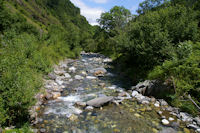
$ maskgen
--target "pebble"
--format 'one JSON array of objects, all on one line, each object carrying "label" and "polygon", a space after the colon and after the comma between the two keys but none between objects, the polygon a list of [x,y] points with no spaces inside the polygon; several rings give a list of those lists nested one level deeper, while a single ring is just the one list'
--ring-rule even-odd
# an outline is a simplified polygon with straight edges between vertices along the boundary
[{"label": "pebble", "polygon": [[162,122],[163,125],[168,125],[169,123],[169,121],[165,119],[163,119]]},{"label": "pebble", "polygon": [[44,133],[45,131],[46,133],[46,129],[40,129],[40,132]]},{"label": "pebble", "polygon": [[67,73],[64,74],[65,78],[71,78],[71,75]]},{"label": "pebble", "polygon": [[153,105],[156,107],[160,107],[160,105],[158,101],[155,101],[157,102]]},{"label": "pebble", "polygon": [[83,80],[84,78],[83,77],[79,75],[75,75],[75,79],[79,80]]},{"label": "pebble", "polygon": [[86,106],[86,102],[76,102],[76,105],[85,107]]},{"label": "pebble", "polygon": [[91,106],[88,106],[84,109],[87,110],[93,110],[95,108]]},{"label": "pebble", "polygon": [[73,74],[76,70],[76,68],[74,67],[70,67],[69,70],[69,72],[73,72]]},{"label": "pebble", "polygon": [[169,121],[174,121],[174,118],[170,117],[169,116]]},{"label": "pebble", "polygon": [[82,75],[86,75],[88,74],[84,71],[82,71],[81,73]]},{"label": "pebble", "polygon": [[93,76],[88,76],[85,78],[93,80],[97,78]]},{"label": "pebble", "polygon": [[77,116],[73,114],[69,117],[69,120],[74,121],[78,119],[78,116]]},{"label": "pebble", "polygon": [[138,95],[139,93],[137,91],[133,91],[132,93],[132,97],[134,97]]},{"label": "pebble", "polygon": [[142,116],[140,114],[136,113],[135,112],[134,116],[138,117]]}]

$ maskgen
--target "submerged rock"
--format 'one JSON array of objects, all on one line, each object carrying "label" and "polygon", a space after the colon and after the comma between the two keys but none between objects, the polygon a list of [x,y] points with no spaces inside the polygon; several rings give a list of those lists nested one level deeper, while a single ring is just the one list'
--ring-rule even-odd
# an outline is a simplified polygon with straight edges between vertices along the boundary
[{"label": "submerged rock", "polygon": [[158,133],[177,133],[177,131],[172,128],[164,128],[163,130]]},{"label": "submerged rock", "polygon": [[69,117],[69,120],[74,121],[78,119],[78,116],[77,116],[73,114]]},{"label": "submerged rock", "polygon": [[109,102],[113,100],[113,97],[111,96],[107,97],[109,96],[104,96],[106,97],[101,97],[93,99],[87,102],[87,105],[95,107],[100,107]]}]

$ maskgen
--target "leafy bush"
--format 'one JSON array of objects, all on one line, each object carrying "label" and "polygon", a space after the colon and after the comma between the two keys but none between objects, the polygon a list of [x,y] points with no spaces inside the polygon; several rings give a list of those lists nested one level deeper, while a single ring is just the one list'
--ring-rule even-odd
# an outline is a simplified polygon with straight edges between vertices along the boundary
[{"label": "leafy bush", "polygon": [[[78,57],[80,52],[82,49],[80,44],[82,37],[80,34],[80,23],[84,23],[81,28],[86,29],[90,27],[86,20],[80,15],[79,9],[74,7],[73,4],[68,1],[60,1],[63,3],[55,2],[59,3],[55,8],[45,7],[45,1],[39,2],[40,6],[35,3],[36,1],[26,1],[22,0],[19,2],[26,3],[27,7],[23,7],[23,4],[19,4],[18,1],[4,1],[0,0],[0,71],[0,126],[6,126],[15,125],[20,126],[29,119],[28,109],[34,104],[34,96],[42,85],[42,76],[52,70],[52,65],[56,63],[64,58],[71,57],[71,58]],[[89,33],[90,29],[89,29],[82,32],[89,35],[84,39],[89,39],[92,35]],[[70,9],[63,8],[63,4],[70,4]],[[37,13],[41,11],[44,13],[42,18]],[[8,4],[10,8],[8,8],[3,4]],[[58,16],[56,11],[57,9],[60,11]],[[46,2],[54,2],[51,0],[46,0]],[[47,12],[50,16],[44,16]],[[77,20],[74,23],[70,20]],[[12,10],[16,11],[18,14],[11,11]],[[79,19],[74,17],[79,15]],[[47,19],[44,23],[43,19]],[[48,30],[44,32],[42,29]],[[12,4],[17,5],[12,7]],[[57,6],[62,7],[62,8],[57,8]],[[75,16],[69,16],[74,14]]]},{"label": "leafy bush", "polygon": [[[200,97],[199,93],[200,93],[199,89],[200,85],[200,43],[193,43],[190,41],[185,41],[187,42],[179,43],[178,48],[174,51],[170,60],[166,60],[161,66],[154,67],[156,68],[149,74],[149,78],[155,79],[161,79],[165,80],[170,79],[174,82],[175,95],[172,99],[172,103],[176,106],[180,107],[184,110],[189,111],[194,114],[195,113],[197,113],[197,109],[193,106],[191,102],[181,102],[181,100],[184,100],[189,94],[192,95],[196,102],[199,103],[200,101],[198,101]],[[188,108],[188,105],[188,104],[190,105]]]}]

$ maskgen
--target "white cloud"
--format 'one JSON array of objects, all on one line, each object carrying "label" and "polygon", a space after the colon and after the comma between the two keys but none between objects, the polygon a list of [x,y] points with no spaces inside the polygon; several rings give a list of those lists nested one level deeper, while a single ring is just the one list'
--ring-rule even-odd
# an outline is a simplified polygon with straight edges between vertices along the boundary
[{"label": "white cloud", "polygon": [[[97,25],[98,23],[97,24],[96,19],[100,18],[101,13],[105,11],[101,8],[96,7],[98,8],[93,8],[88,6],[80,0],[71,0],[71,2],[75,4],[75,5],[81,9],[81,15],[85,16],[87,20],[88,20],[91,25]],[[97,1],[101,1],[99,0],[94,0]],[[105,1],[107,0],[102,0]]]},{"label": "white cloud", "polygon": [[89,0],[92,1],[96,3],[107,3],[109,1],[107,0]]}]

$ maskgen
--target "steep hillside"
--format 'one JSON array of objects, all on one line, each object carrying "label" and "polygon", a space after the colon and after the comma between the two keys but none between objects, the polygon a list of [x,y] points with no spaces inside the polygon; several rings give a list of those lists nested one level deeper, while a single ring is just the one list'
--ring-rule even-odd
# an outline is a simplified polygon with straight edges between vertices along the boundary
[{"label": "steep hillside", "polygon": [[29,119],[28,110],[34,103],[34,95],[41,90],[42,85],[41,78],[46,74],[51,71],[51,66],[60,60],[69,57],[73,58],[78,56],[82,48],[87,46],[87,42],[92,40],[93,27],[89,25],[85,18],[80,15],[80,9],[76,7],[68,0],[61,0],[57,1],[53,0],[6,0],[8,1],[0,0],[0,73],[0,127],[14,125],[20,126]]}]

